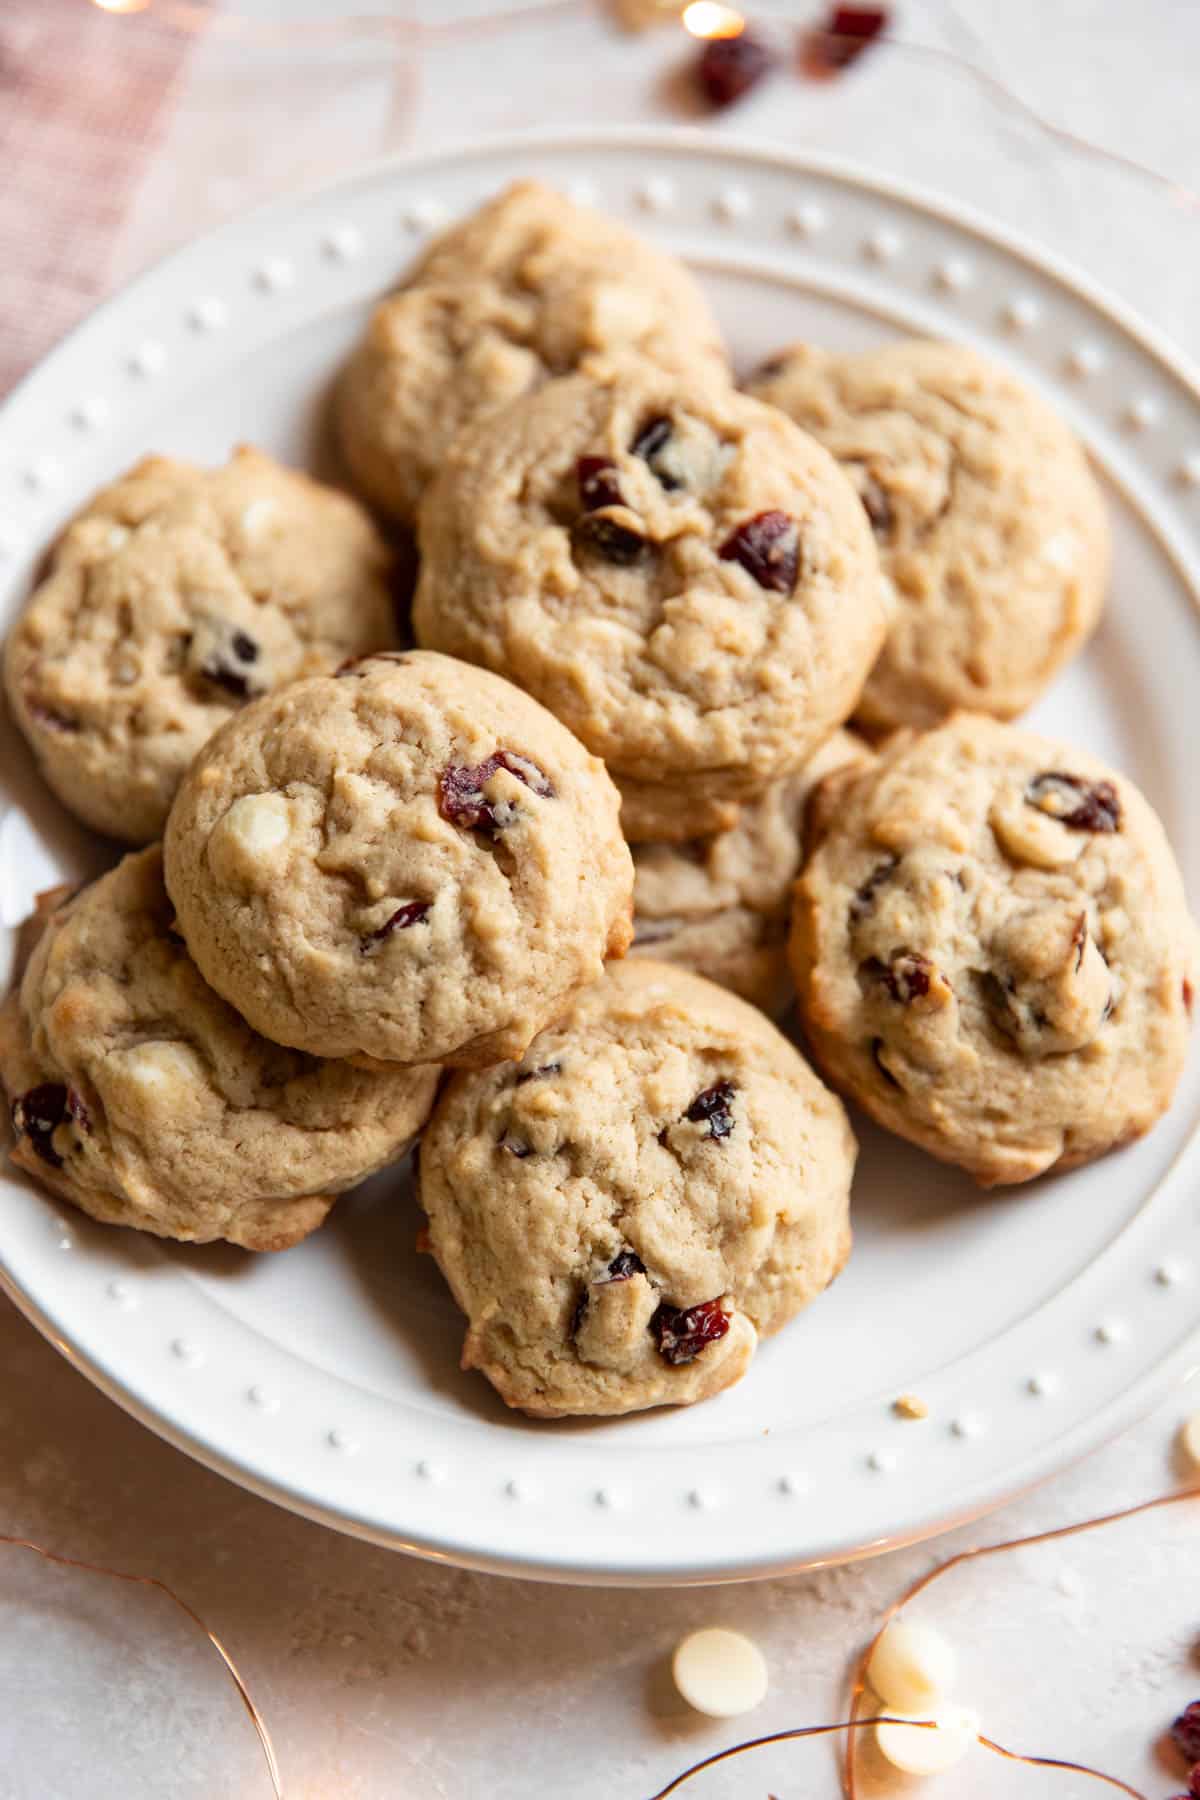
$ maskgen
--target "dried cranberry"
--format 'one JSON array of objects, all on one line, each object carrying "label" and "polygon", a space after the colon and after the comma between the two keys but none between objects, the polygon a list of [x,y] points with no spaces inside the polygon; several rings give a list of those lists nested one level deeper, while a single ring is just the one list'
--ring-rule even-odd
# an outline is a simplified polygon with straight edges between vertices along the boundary
[{"label": "dried cranberry", "polygon": [[1182,982],[1182,1000],[1184,1008],[1188,1015],[1192,1014],[1194,1002],[1194,990],[1192,982],[1185,977]]},{"label": "dried cranberry", "polygon": [[874,909],[878,891],[890,878],[898,865],[899,859],[893,856],[877,866],[855,892],[850,903],[849,912],[852,921],[859,921]]},{"label": "dried cranberry", "polygon": [[72,1089],[58,1083],[44,1083],[30,1090],[15,1100],[12,1106],[12,1121],[15,1132],[28,1138],[36,1155],[51,1168],[61,1168],[64,1160],[53,1144],[54,1133],[69,1117],[90,1134],[90,1120],[80,1096]]},{"label": "dried cranberry", "polygon": [[1026,803],[1072,829],[1108,834],[1120,828],[1122,813],[1118,794],[1113,784],[1105,780],[1089,783],[1078,777],[1063,772],[1047,771],[1034,776],[1024,793]]},{"label": "dried cranberry", "polygon": [[633,1250],[623,1249],[610,1263],[608,1273],[608,1282],[617,1282],[626,1280],[637,1274],[646,1274],[645,1265]]},{"label": "dried cranberry", "polygon": [[721,546],[718,554],[722,560],[737,562],[765,589],[790,595],[795,586],[799,554],[799,531],[795,520],[780,510],[766,510],[745,521],[733,531]]},{"label": "dried cranberry", "polygon": [[1190,1703],[1174,1721],[1170,1728],[1170,1736],[1176,1747],[1189,1764],[1200,1762],[1200,1700]]},{"label": "dried cranberry", "polygon": [[260,650],[258,643],[242,629],[234,629],[222,645],[209,656],[201,666],[201,676],[240,700],[265,691],[260,683],[256,682],[250,671],[258,661]]},{"label": "dried cranberry", "polygon": [[868,958],[861,965],[862,972],[883,984],[893,1001],[904,1004],[928,994],[935,971],[933,966],[921,953],[900,951],[893,954],[887,964],[875,957]]},{"label": "dried cranberry", "polygon": [[873,474],[868,471],[863,474],[858,484],[859,496],[876,539],[882,541],[890,537],[894,528],[895,518],[891,500],[887,491]]},{"label": "dried cranberry", "polygon": [[665,1303],[660,1305],[651,1319],[651,1328],[655,1336],[659,1352],[668,1363],[677,1366],[694,1361],[708,1343],[719,1340],[728,1332],[730,1320],[717,1298],[686,1309],[678,1309]]},{"label": "dried cranberry", "polygon": [[522,1160],[533,1154],[532,1146],[523,1139],[509,1135],[506,1131],[499,1141],[499,1146],[517,1159]]},{"label": "dried cranberry", "polygon": [[579,500],[582,507],[589,512],[600,508],[622,505],[624,501],[617,477],[617,465],[612,459],[602,456],[582,456],[576,462],[576,476]]},{"label": "dried cranberry", "polygon": [[575,547],[619,566],[631,566],[640,560],[647,550],[647,541],[640,533],[603,512],[587,513],[572,526],[571,537]]},{"label": "dried cranberry", "polygon": [[1190,1771],[1188,1795],[1190,1800],[1200,1800],[1200,1763],[1196,1763]]},{"label": "dried cranberry", "polygon": [[506,749],[499,749],[479,765],[447,765],[439,779],[438,808],[442,817],[460,828],[476,830],[491,841],[510,823],[518,810],[511,801],[488,800],[483,790],[499,768],[505,769],[541,798],[553,798],[555,789],[543,771],[530,759]]},{"label": "dried cranberry", "polygon": [[713,107],[725,107],[740,99],[761,80],[775,60],[774,52],[760,37],[744,29],[736,35],[710,39],[704,46],[697,65],[697,79],[702,90]]},{"label": "dried cranberry", "polygon": [[522,1085],[532,1080],[550,1077],[561,1073],[562,1064],[558,1061],[552,1061],[529,1070],[523,1070],[518,1072],[515,1079],[515,1085]]},{"label": "dried cranberry", "polygon": [[827,76],[841,71],[859,58],[863,53],[886,29],[890,21],[890,9],[883,6],[836,5],[832,7],[824,23],[811,32],[804,42],[802,61],[808,73],[819,76]]},{"label": "dried cranberry", "polygon": [[630,446],[631,452],[647,463],[660,485],[667,491],[677,491],[683,484],[678,475],[661,455],[675,435],[672,421],[667,415],[657,415],[649,420],[640,429]]},{"label": "dried cranberry", "polygon": [[401,906],[378,928],[360,940],[360,952],[367,953],[390,937],[395,931],[407,929],[415,925],[427,922],[432,902],[411,901]]},{"label": "dried cranberry", "polygon": [[726,1078],[697,1094],[684,1115],[689,1122],[709,1124],[709,1130],[705,1135],[710,1138],[723,1139],[732,1133],[734,1122],[730,1106],[737,1085]]}]

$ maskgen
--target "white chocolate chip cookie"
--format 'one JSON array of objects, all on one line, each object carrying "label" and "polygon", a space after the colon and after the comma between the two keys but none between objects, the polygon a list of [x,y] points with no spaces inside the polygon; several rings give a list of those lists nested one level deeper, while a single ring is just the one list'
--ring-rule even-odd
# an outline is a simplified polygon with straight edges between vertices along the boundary
[{"label": "white chocolate chip cookie", "polygon": [[868,747],[851,733],[839,730],[797,774],[775,784],[758,800],[740,807],[730,830],[681,842],[635,844],[635,931],[633,952],[690,968],[775,1015],[783,1011],[793,995],[786,948],[793,882],[801,862],[807,801],[815,784],[842,765],[864,765],[872,759]]},{"label": "white chocolate chip cookie", "polygon": [[98,493],[67,527],[51,553],[49,569],[8,636],[4,673],[11,706],[47,780],[68,808],[98,831],[138,844],[160,836],[179,778],[202,743],[246,700],[302,676],[333,668],[346,657],[396,643],[387,547],[356,502],[244,447],[222,469],[206,470],[164,457],[147,457],[118,482]]},{"label": "white chocolate chip cookie", "polygon": [[25,974],[0,1010],[0,1077],[13,1113],[15,1162],[58,1194],[96,1219],[190,1242],[224,1239],[253,1250],[275,1250],[297,1242],[322,1223],[337,1194],[400,1156],[419,1132],[432,1106],[439,1071],[433,1068],[366,1069],[310,1057],[262,1039],[205,984],[173,927],[174,912],[163,885],[160,848],[138,852],[75,897],[48,896]]},{"label": "white chocolate chip cookie", "polygon": [[857,715],[871,729],[933,725],[960,706],[1008,718],[1025,711],[1089,636],[1100,616],[1108,574],[1109,534],[1104,504],[1079,443],[1048,405],[1007,371],[961,346],[917,341],[857,354],[832,354],[800,345],[771,360],[750,384],[750,391],[777,406],[831,450],[855,483],[877,538],[883,570],[896,591],[897,607],[886,645],[866,687]]},{"label": "white chocolate chip cookie", "polygon": [[988,1184],[1020,1181],[1087,1161],[1145,1134],[1169,1105],[1187,1053],[1197,941],[1175,861],[1158,819],[1137,790],[1090,755],[979,716],[959,715],[929,734],[897,733],[867,770],[835,773],[817,790],[811,814],[817,842],[797,887],[791,951],[802,1015],[816,1059],[831,1079],[881,1123]]},{"label": "white chocolate chip cookie", "polygon": [[694,280],[682,265],[615,223],[534,182],[517,183],[435,241],[399,289],[379,304],[340,382],[337,416],[346,460],[364,494],[383,510],[412,523],[420,497],[458,430],[553,376],[570,373],[597,353],[632,351],[681,368],[700,362],[723,368],[724,358],[714,320]]},{"label": "white chocolate chip cookie", "polygon": [[380,655],[268,696],[244,710],[212,739],[185,778],[167,824],[166,877],[186,941],[205,977],[265,1035],[323,1056],[361,1055],[403,1063],[448,1062],[470,1066],[520,1055],[532,1037],[630,940],[632,864],[618,825],[619,798],[602,765],[535,701],[500,678],[432,653]]},{"label": "white chocolate chip cookie", "polygon": [[853,489],[828,453],[776,411],[700,375],[682,377],[627,360],[549,384],[459,436],[421,507],[422,566],[413,623],[420,642],[505,673],[546,705],[623,779],[623,826],[629,838],[661,837],[664,820],[674,819],[683,836],[725,827],[731,803],[758,796],[770,783],[802,766],[853,708],[883,639],[888,613],[872,535]]},{"label": "white chocolate chip cookie", "polygon": [[431,1249],[468,1320],[462,1366],[481,1370],[509,1405],[539,1416],[617,1413],[705,1399],[742,1377],[761,1337],[777,1330],[832,1282],[849,1253],[848,1194],[857,1149],[843,1108],[762,1014],[696,975],[650,961],[625,961],[575,998],[568,1013],[534,1040],[520,1066],[457,1075],[444,1091],[421,1147],[420,1188]]}]

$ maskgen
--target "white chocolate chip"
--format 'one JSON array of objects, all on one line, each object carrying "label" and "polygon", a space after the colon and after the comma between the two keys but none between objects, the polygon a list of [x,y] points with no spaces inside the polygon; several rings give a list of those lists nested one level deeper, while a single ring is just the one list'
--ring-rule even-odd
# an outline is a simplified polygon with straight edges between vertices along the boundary
[{"label": "white chocolate chip", "polygon": [[742,1634],[722,1628],[708,1628],[691,1633],[681,1641],[675,1650],[672,1667],[674,1682],[683,1699],[696,1710],[718,1719],[744,1714],[759,1705],[767,1692],[768,1674],[765,1660],[757,1646]]},{"label": "white chocolate chip", "polygon": [[1200,1471],[1200,1410],[1187,1418],[1180,1431],[1180,1443],[1184,1453],[1193,1465]]},{"label": "white chocolate chip", "polygon": [[199,1058],[188,1045],[169,1040],[150,1040],[132,1047],[122,1058],[126,1071],[139,1086],[146,1089],[160,1089],[173,1086],[181,1082],[191,1083],[204,1080],[204,1070]]},{"label": "white chocolate chip", "polygon": [[241,515],[241,528],[247,535],[252,536],[265,527],[275,515],[277,508],[275,501],[267,498],[262,498],[252,502],[245,507]]},{"label": "white chocolate chip", "polygon": [[1074,567],[1078,559],[1080,544],[1074,532],[1064,529],[1055,533],[1041,544],[1040,551],[1040,558],[1043,563],[1060,573],[1069,573]]},{"label": "white chocolate chip", "polygon": [[[943,1772],[963,1759],[978,1739],[979,1721],[976,1712],[963,1706],[951,1705],[942,1708],[936,1712],[893,1714],[896,1719],[903,1717],[913,1723],[878,1724],[875,1728],[877,1746],[886,1760],[899,1770],[914,1775],[929,1775]],[[916,1729],[916,1721],[932,1720],[933,1728]]]},{"label": "white chocolate chip", "polygon": [[1027,803],[1023,789],[1010,785],[999,792],[989,813],[989,824],[1003,853],[1012,862],[1049,870],[1068,866],[1077,860],[1086,842],[1085,836],[1066,827],[1058,819]]},{"label": "white chocolate chip", "polygon": [[222,880],[254,873],[264,857],[269,859],[290,839],[291,815],[288,801],[280,794],[243,795],[233,803],[213,828],[209,843],[209,851],[214,869]]},{"label": "white chocolate chip", "polygon": [[869,1683],[889,1709],[895,1708],[908,1713],[917,1713],[922,1708],[936,1709],[952,1688],[957,1670],[957,1656],[951,1644],[932,1626],[897,1618],[886,1626],[871,1656],[867,1671]]}]

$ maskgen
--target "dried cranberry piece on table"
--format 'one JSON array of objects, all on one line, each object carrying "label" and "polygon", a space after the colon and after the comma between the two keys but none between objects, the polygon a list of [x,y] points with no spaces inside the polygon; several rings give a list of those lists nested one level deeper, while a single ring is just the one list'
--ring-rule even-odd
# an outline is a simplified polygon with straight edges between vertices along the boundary
[{"label": "dried cranberry piece on table", "polygon": [[713,107],[723,108],[738,101],[759,82],[776,60],[773,50],[762,38],[748,30],[742,30],[737,35],[709,38],[701,52],[696,69],[698,84]]},{"label": "dried cranberry piece on table", "polygon": [[1200,1699],[1189,1704],[1171,1725],[1170,1732],[1171,1739],[1184,1758],[1192,1765],[1200,1761]]},{"label": "dried cranberry piece on table", "polygon": [[684,1115],[685,1119],[694,1123],[708,1123],[709,1129],[705,1135],[710,1138],[721,1139],[731,1135],[734,1123],[731,1107],[732,1097],[736,1091],[736,1084],[726,1078],[697,1094]]},{"label": "dried cranberry piece on table", "polygon": [[834,5],[823,22],[805,35],[801,48],[801,65],[810,76],[826,77],[839,73],[852,64],[887,30],[891,21],[891,8],[884,6]]},{"label": "dried cranberry piece on table", "polygon": [[576,465],[576,480],[580,504],[587,511],[622,505],[625,501],[619,485],[617,465],[611,458],[593,455],[578,457]]},{"label": "dried cranberry piece on table", "polygon": [[510,801],[490,801],[483,790],[499,768],[505,769],[541,798],[553,798],[554,788],[548,777],[532,760],[508,749],[499,749],[479,765],[449,765],[442,771],[438,789],[438,811],[444,819],[461,828],[475,830],[491,841],[511,822],[517,810]]},{"label": "dried cranberry piece on table", "polygon": [[1025,803],[1072,829],[1091,832],[1114,832],[1119,830],[1122,816],[1119,797],[1113,784],[1105,780],[1090,783],[1079,777],[1058,771],[1045,771],[1033,777],[1025,792]]},{"label": "dried cranberry piece on table", "polygon": [[780,510],[766,510],[743,522],[726,539],[717,552],[723,561],[736,561],[764,589],[790,595],[795,585],[799,555],[799,530],[795,520]]},{"label": "dried cranberry piece on table", "polygon": [[651,1319],[651,1326],[659,1352],[670,1365],[677,1366],[694,1361],[708,1344],[721,1338],[728,1332],[730,1321],[717,1298],[686,1309],[678,1309],[665,1303],[660,1305]]}]

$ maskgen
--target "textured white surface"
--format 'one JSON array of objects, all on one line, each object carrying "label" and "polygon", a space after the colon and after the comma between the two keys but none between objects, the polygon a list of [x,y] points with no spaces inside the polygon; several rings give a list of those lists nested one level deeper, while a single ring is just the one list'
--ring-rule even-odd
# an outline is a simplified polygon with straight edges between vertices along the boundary
[{"label": "textured white surface", "polygon": [[[716,1622],[748,1631],[767,1653],[774,1685],[752,1727],[767,1731],[837,1713],[847,1652],[868,1636],[876,1613],[915,1575],[960,1544],[1036,1529],[1136,1499],[1176,1480],[1171,1437],[1194,1404],[1183,1392],[1123,1440],[973,1532],[857,1567],[725,1591],[623,1594],[541,1588],[417,1564],[302,1523],[208,1475],[121,1415],[7,1309],[0,1316],[0,1524],[78,1554],[161,1575],[178,1586],[224,1637],[250,1679],[280,1747],[289,1796],[514,1799],[566,1791],[582,1800],[642,1799],[679,1767],[739,1734],[686,1713],[671,1692],[665,1662],[682,1631]],[[378,150],[524,123],[675,118],[672,38],[614,39],[583,13],[478,52],[447,48],[427,56],[414,109],[375,46],[335,58],[301,57],[287,84],[232,70],[225,52],[204,51],[123,249],[123,273],[166,244],[294,181],[324,178]],[[961,1690],[1001,1742],[1096,1761],[1161,1795],[1179,1787],[1152,1743],[1199,1682],[1190,1654],[1197,1624],[1180,1571],[1194,1557],[1195,1513],[1189,1505],[1112,1531],[955,1574],[923,1604],[963,1651]],[[9,1800],[267,1793],[252,1734],[210,1651],[159,1598],[46,1568],[0,1552],[0,1795]],[[711,127],[842,152],[977,205],[1075,260],[1199,354],[1196,223],[1132,181],[1058,152],[961,81],[891,53],[820,93],[783,80]],[[973,53],[1062,119],[1200,184],[1200,122],[1189,98],[1200,42],[1200,16],[1165,0],[1134,9],[1117,0],[962,0],[955,6],[912,3],[905,10],[905,36]],[[770,1751],[693,1784],[708,1799],[835,1794],[832,1753],[814,1744]],[[1087,1794],[1083,1784],[994,1764],[981,1752],[971,1766],[970,1798]],[[1053,1370],[1029,1380],[1049,1400]]]}]

